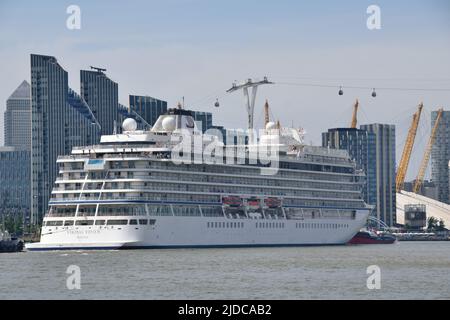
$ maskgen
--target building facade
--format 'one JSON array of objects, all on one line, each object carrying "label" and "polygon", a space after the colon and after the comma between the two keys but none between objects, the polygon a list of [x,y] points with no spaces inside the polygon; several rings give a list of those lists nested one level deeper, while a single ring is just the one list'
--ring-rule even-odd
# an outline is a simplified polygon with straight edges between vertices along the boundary
[{"label": "building facade", "polygon": [[203,133],[207,130],[213,127],[212,115],[210,112],[194,111],[193,110],[192,115],[197,124],[197,126]]},{"label": "building facade", "polygon": [[[426,197],[437,200],[437,190],[436,186],[433,181],[427,180],[423,180],[419,189],[417,193]],[[414,181],[409,181],[404,183],[403,190],[409,192],[413,192],[416,180],[412,180]]]},{"label": "building facade", "polygon": [[[441,120],[437,129],[435,141],[432,148],[431,155],[431,175],[437,189],[437,200],[445,203],[450,204],[449,191],[450,193],[449,186],[450,183],[449,178],[449,171],[448,164],[450,160],[450,111],[443,111]],[[433,127],[437,117],[438,111],[431,111],[431,127]]]},{"label": "building facade", "polygon": [[375,146],[376,183],[376,217],[386,223],[387,225],[392,226],[396,223],[396,187],[395,183],[396,173],[395,142],[395,125],[381,124],[373,124],[361,125],[359,128],[375,135]]},{"label": "building facade", "polygon": [[80,70],[80,95],[89,106],[92,112],[100,124],[101,128],[100,135],[109,135],[113,133],[114,129],[114,122],[118,120],[118,110],[119,106],[118,95],[118,84],[107,77],[105,73],[101,71],[96,71]]},{"label": "building facade", "polygon": [[334,128],[322,133],[322,146],[335,149],[347,150],[350,156],[356,163],[357,169],[363,170],[366,176],[363,188],[363,195],[366,203],[376,206],[377,202],[376,181],[376,139],[374,133],[359,129],[353,128]]},{"label": "building facade", "polygon": [[4,114],[4,138],[5,146],[11,146],[18,150],[31,150],[31,86],[25,79],[6,101],[6,110]]},{"label": "building facade", "polygon": [[[143,118],[149,125],[153,126],[159,116],[167,112],[167,102],[148,96],[129,95],[129,106],[131,110],[135,112]],[[138,129],[144,129],[145,125],[138,121]]]},{"label": "building facade", "polygon": [[30,204],[31,200],[30,195],[31,191],[30,182],[30,150],[16,149],[13,147],[0,147],[0,214],[13,215],[20,215],[24,220],[22,221],[27,221],[30,211]]},{"label": "building facade", "polygon": [[56,162],[58,155],[68,155],[74,146],[82,146],[94,143],[99,135],[99,125],[88,105],[81,97],[68,87],[68,74],[59,64],[56,57],[31,54],[31,111],[32,134],[31,157],[31,224],[40,223],[42,217],[48,208],[48,203],[54,182],[58,173]]}]

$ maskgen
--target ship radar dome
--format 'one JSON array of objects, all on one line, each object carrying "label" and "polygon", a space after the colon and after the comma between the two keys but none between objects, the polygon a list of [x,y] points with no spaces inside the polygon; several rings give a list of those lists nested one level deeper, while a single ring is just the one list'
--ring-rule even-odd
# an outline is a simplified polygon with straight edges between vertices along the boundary
[{"label": "ship radar dome", "polygon": [[126,131],[135,131],[137,128],[137,123],[134,119],[130,118],[127,118],[123,121],[122,126],[123,130]]},{"label": "ship radar dome", "polygon": [[271,130],[276,129],[276,124],[273,122],[268,122],[266,125],[266,130]]},{"label": "ship radar dome", "polygon": [[169,117],[165,117],[162,122],[162,126],[165,131],[174,131],[176,126],[175,122],[175,118],[170,116]]}]

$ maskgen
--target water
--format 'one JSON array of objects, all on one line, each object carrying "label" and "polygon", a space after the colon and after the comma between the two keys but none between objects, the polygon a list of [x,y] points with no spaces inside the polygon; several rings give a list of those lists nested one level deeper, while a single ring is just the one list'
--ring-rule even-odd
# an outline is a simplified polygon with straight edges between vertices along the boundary
[{"label": "water", "polygon": [[[117,251],[29,252],[7,254],[0,254],[0,299],[219,299],[450,299],[450,242],[401,242],[390,245],[372,245],[317,247],[273,248],[139,250]],[[66,270],[69,265],[78,265],[81,271],[81,290],[68,290],[66,284],[67,276]],[[367,286],[367,275],[366,270],[369,265],[378,265],[381,269],[381,289],[369,290]]]}]

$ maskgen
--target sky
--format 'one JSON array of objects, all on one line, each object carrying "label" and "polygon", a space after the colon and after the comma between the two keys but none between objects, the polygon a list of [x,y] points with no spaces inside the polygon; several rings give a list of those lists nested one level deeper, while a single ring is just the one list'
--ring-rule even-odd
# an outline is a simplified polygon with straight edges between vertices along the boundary
[{"label": "sky", "polygon": [[[353,103],[356,98],[360,100],[359,124],[378,123],[396,124],[398,163],[413,113],[422,100],[425,106],[408,175],[409,179],[415,178],[430,130],[430,111],[442,107],[450,109],[450,2],[446,0],[412,1],[359,0],[345,1],[185,0],[145,1],[138,0],[120,1],[43,0],[39,1],[0,0],[0,127],[3,127],[3,115],[7,98],[24,79],[30,81],[30,53],[53,55],[69,74],[69,85],[79,93],[79,71],[92,65],[106,68],[108,76],[119,84],[119,101],[128,106],[128,94],[148,95],[168,101],[169,106],[175,106],[184,96],[186,108],[212,112],[214,124],[232,128],[246,128],[246,119],[242,93],[226,93],[233,81],[266,76],[276,84],[259,87],[254,116],[257,125],[262,126],[264,101],[268,98],[272,118],[287,126],[303,127],[307,133],[305,142],[321,145],[321,133],[332,127],[347,127],[350,123]],[[65,26],[69,15],[66,10],[69,5],[77,5],[81,10],[81,30],[70,30]],[[380,6],[381,30],[368,30],[366,22],[370,15],[366,11],[369,5]],[[376,88],[377,98],[371,96],[371,88]],[[345,92],[341,97],[337,93],[341,85]],[[217,98],[220,108],[213,107]],[[437,91],[421,89],[449,89]],[[422,90],[400,90],[394,88]]]}]

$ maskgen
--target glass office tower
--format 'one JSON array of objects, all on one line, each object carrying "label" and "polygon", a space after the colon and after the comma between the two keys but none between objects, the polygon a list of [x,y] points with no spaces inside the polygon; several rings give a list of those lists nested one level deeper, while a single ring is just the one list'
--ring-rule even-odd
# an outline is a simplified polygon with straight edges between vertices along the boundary
[{"label": "glass office tower", "polygon": [[363,170],[366,176],[363,188],[363,195],[366,203],[376,206],[377,202],[376,181],[376,143],[375,134],[364,130],[353,128],[334,128],[322,133],[322,146],[337,149],[347,150],[350,156],[356,163],[357,168]]},{"label": "glass office tower", "polygon": [[119,109],[118,94],[118,84],[107,77],[105,73],[101,71],[96,71],[80,70],[80,96],[84,99],[91,109],[94,115],[100,124],[101,128],[100,135],[109,135],[113,133],[114,129],[114,121],[119,120],[118,107]]},{"label": "glass office tower", "polygon": [[12,146],[17,150],[31,150],[31,88],[29,83],[25,79],[6,101],[6,110],[4,114],[4,139],[5,146]]},{"label": "glass office tower", "polygon": [[[431,171],[432,179],[436,186],[437,190],[437,200],[445,203],[450,204],[449,192],[449,170],[448,166],[450,159],[450,111],[443,111],[441,120],[437,129],[435,141],[432,148],[431,155]],[[431,113],[431,128],[433,128],[438,112],[433,110]]]},{"label": "glass office tower", "polygon": [[55,57],[50,56],[31,54],[31,122],[32,126],[31,161],[31,224],[40,223],[42,217],[47,210],[48,202],[57,173],[57,167],[56,160],[59,155],[69,154],[74,146],[82,146],[94,143],[99,134],[99,126],[85,101],[68,87],[68,74],[60,65]]},{"label": "glass office tower", "polygon": [[396,173],[395,142],[395,125],[381,124],[373,124],[361,125],[360,129],[365,130],[375,135],[375,141],[376,147],[375,151],[376,163],[376,217],[386,223],[387,225],[392,226],[396,223],[396,187],[395,183]]}]

